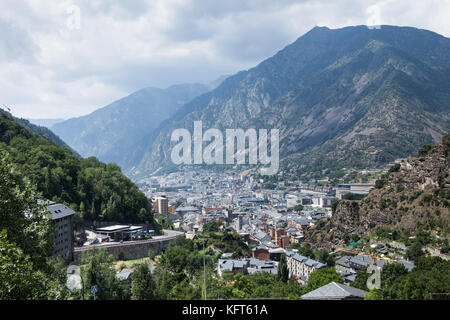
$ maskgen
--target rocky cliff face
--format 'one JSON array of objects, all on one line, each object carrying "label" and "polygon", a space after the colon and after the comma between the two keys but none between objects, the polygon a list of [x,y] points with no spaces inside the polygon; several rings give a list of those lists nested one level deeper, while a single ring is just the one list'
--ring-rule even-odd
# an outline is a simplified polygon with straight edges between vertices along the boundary
[{"label": "rocky cliff face", "polygon": [[400,230],[407,230],[414,234],[421,226],[450,239],[450,177],[449,173],[450,153],[450,145],[439,144],[418,157],[411,157],[392,168],[391,172],[377,183],[378,188],[374,188],[365,199],[356,201],[344,200],[340,201],[336,207],[332,217],[322,228],[312,228],[307,234],[308,239],[323,247],[327,247],[343,244],[346,235],[356,234],[362,237],[381,227],[387,227]]},{"label": "rocky cliff face", "polygon": [[428,31],[411,28],[384,26],[378,31],[359,26],[339,29],[315,28],[273,56],[251,69],[240,72],[228,78],[216,89],[198,97],[185,105],[158,129],[158,134],[147,139],[148,143],[137,166],[129,172],[150,173],[170,164],[171,132],[176,128],[186,128],[192,132],[193,122],[201,120],[205,128],[280,129],[280,158],[284,167],[295,173],[354,167],[359,168],[380,165],[412,154],[423,144],[438,143],[443,135],[450,130],[450,39]]}]

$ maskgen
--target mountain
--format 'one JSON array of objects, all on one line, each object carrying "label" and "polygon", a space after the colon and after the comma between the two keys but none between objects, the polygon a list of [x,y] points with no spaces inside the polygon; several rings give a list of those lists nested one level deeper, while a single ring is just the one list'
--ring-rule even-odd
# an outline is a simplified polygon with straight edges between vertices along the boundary
[{"label": "mountain", "polygon": [[156,128],[164,120],[169,118],[186,102],[207,91],[208,86],[200,84],[182,84],[172,86],[166,89],[160,89],[151,87],[140,90],[112,103],[85,116],[70,119],[54,125],[50,128],[84,157],[91,156],[96,156],[102,161],[116,163],[120,166],[125,167],[132,161],[133,156],[145,142],[141,141]]},{"label": "mountain", "polygon": [[2,114],[19,124],[23,126],[32,132],[40,135],[51,141],[57,145],[69,149],[74,155],[78,156],[77,152],[71,148],[58,136],[46,127],[38,125],[32,123],[28,120],[21,118],[14,117],[12,114],[0,108],[0,114]]},{"label": "mountain", "polygon": [[57,119],[28,119],[28,121],[36,125],[45,127],[49,128],[51,127],[57,123],[59,123],[65,120],[66,119],[59,118]]},{"label": "mountain", "polygon": [[0,157],[10,158],[15,167],[15,171],[28,178],[44,198],[58,202],[62,202],[74,209],[77,213],[76,222],[105,220],[123,223],[136,223],[153,222],[150,202],[134,183],[122,174],[120,168],[114,164],[103,164],[93,157],[85,159],[76,156],[67,148],[57,145],[41,134],[33,132],[4,113],[0,113]]},{"label": "mountain", "polygon": [[362,200],[341,200],[336,205],[331,219],[322,226],[309,230],[306,235],[308,240],[318,246],[329,248],[333,246],[344,244],[344,239],[349,239],[353,234],[361,238],[375,232],[381,228],[387,228],[397,231],[402,234],[415,235],[422,230],[450,241],[450,134],[444,136],[443,143],[435,146],[426,146],[420,149],[418,157],[411,157],[390,169],[389,173],[376,183],[376,187]]},{"label": "mountain", "polygon": [[255,67],[229,77],[215,89],[196,98],[184,105],[174,116],[167,120],[146,141],[145,152],[128,175],[145,175],[170,166],[171,132],[176,128],[185,128],[192,132],[194,120],[202,120],[204,129],[215,128],[223,130],[227,128],[278,128],[280,132],[280,157],[283,167],[294,174],[313,171],[321,173],[328,169],[335,172],[344,167],[365,168],[379,165],[413,154],[421,145],[438,142],[450,127],[450,39],[429,31],[406,27],[383,26],[379,29],[370,29],[364,26],[358,26],[339,29],[316,27],[271,57]]}]

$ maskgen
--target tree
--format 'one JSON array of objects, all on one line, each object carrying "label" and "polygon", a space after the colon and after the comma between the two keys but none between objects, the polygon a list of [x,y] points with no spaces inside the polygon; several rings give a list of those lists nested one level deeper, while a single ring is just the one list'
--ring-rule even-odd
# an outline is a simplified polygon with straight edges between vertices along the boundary
[{"label": "tree", "polygon": [[418,154],[421,156],[426,156],[433,148],[433,146],[431,145],[426,144],[424,145],[418,150]]},{"label": "tree", "polygon": [[370,290],[369,293],[364,296],[364,300],[380,300],[382,299],[382,295],[378,289],[374,288]]},{"label": "tree", "polygon": [[396,278],[396,280],[390,282],[389,290],[382,290],[383,298],[388,299],[404,299],[408,300],[415,299],[433,299],[442,297],[448,295],[450,292],[450,261],[446,261],[438,257],[420,257],[416,262],[416,267],[407,274]]},{"label": "tree", "polygon": [[367,281],[370,275],[371,274],[367,273],[367,267],[357,271],[357,274],[355,280],[352,284],[353,287],[358,288],[362,290],[367,290]]},{"label": "tree", "polygon": [[150,260],[154,260],[156,256],[156,254],[154,250],[150,249],[148,251],[148,256]]},{"label": "tree", "polygon": [[132,294],[131,298],[134,300],[150,300],[154,298],[155,282],[147,265],[148,264],[139,264],[131,275],[132,281]]},{"label": "tree", "polygon": [[350,193],[346,193],[343,197],[344,200],[361,200],[363,196],[359,195],[349,192]]},{"label": "tree", "polygon": [[0,300],[19,299],[45,299],[45,277],[41,272],[34,270],[33,265],[29,256],[24,254],[23,250],[7,240],[7,234],[5,228],[0,234]]},{"label": "tree", "polygon": [[16,166],[12,164],[9,154],[0,150],[0,277],[0,299],[63,299],[63,291],[59,282],[60,278],[51,274],[54,270],[50,260],[52,246],[50,237],[53,232],[52,222],[43,205],[39,205],[36,201],[39,195],[29,180],[24,178]]},{"label": "tree", "polygon": [[160,300],[164,300],[168,299],[171,291],[177,284],[184,280],[184,275],[180,276],[179,274],[175,275],[173,274],[166,268],[160,264],[158,264],[155,269],[153,274],[156,281],[156,285],[154,295],[155,299]]},{"label": "tree", "polygon": [[190,284],[186,279],[181,282],[176,284],[171,290],[169,294],[168,299],[173,300],[189,300],[200,299],[202,296],[201,286],[195,286],[191,284]]},{"label": "tree", "polygon": [[278,267],[278,279],[281,281],[286,283],[288,281],[289,277],[289,272],[287,266],[286,258],[285,254],[282,254],[280,260]]},{"label": "tree", "polygon": [[329,283],[334,282],[339,283],[343,283],[342,279],[335,269],[336,268],[322,268],[324,269],[319,269],[311,273],[308,279],[308,282],[306,287],[304,290],[303,294],[305,294],[309,292],[319,288]]},{"label": "tree", "polygon": [[314,258],[314,252],[309,243],[305,243],[304,245],[299,247],[298,252],[300,254],[310,258]]},{"label": "tree", "polygon": [[274,298],[287,298],[291,300],[299,299],[302,293],[302,289],[296,280],[292,279],[289,279],[286,283],[278,281],[279,282],[274,283],[271,289],[271,297]]},{"label": "tree", "polygon": [[419,241],[415,241],[406,251],[405,258],[412,261],[416,261],[421,257],[425,255],[425,254],[422,249],[423,246],[422,245]]},{"label": "tree", "polygon": [[[80,211],[85,219],[99,219],[122,222],[154,222],[150,202],[132,181],[123,175],[119,167],[114,164],[103,164],[94,157],[83,159],[76,156],[68,149],[57,145],[43,137],[30,131],[21,125],[0,114],[0,149],[8,152],[13,163],[21,170],[21,174],[27,177],[44,198],[68,204],[73,204],[75,211]],[[157,232],[160,227],[154,223],[153,227]]]},{"label": "tree", "polygon": [[51,238],[53,231],[53,225],[48,213],[43,204],[38,204],[36,200],[39,199],[40,195],[28,179],[24,178],[16,166],[12,164],[10,156],[4,152],[0,152],[0,186],[0,230],[5,229],[7,230],[6,236],[9,242],[14,243],[23,250],[24,253],[30,256],[32,263],[38,268],[46,268],[47,263],[46,258],[50,256],[52,247]]},{"label": "tree", "polygon": [[385,264],[381,272],[381,290],[377,293],[381,294],[384,299],[393,299],[397,296],[396,289],[396,283],[400,282],[408,275],[408,271],[405,266],[399,263],[392,263],[388,264]]},{"label": "tree", "polygon": [[165,267],[170,271],[176,274],[178,273],[182,273],[188,263],[189,256],[191,252],[187,248],[179,246],[169,246],[165,253],[161,257],[160,261],[161,265]]},{"label": "tree", "polygon": [[240,273],[238,273],[234,276],[233,280],[234,280],[232,287],[232,292],[233,298],[240,299],[246,299],[251,298],[252,293],[254,288],[252,283],[249,279],[249,278]]},{"label": "tree", "polygon": [[[96,299],[107,300],[125,300],[129,298],[129,288],[128,284],[123,282],[116,278],[116,274],[113,267],[114,258],[103,248],[100,249],[95,247],[82,253],[82,264],[85,265],[82,269],[82,275],[85,288],[84,291],[90,293],[91,286],[98,285],[98,291],[96,294]],[[93,295],[90,294],[89,298],[93,300]]]},{"label": "tree", "polygon": [[334,266],[334,261],[333,257],[329,255],[328,251],[320,249],[314,251],[314,256],[317,261],[318,259],[318,261],[328,265],[329,266]]}]

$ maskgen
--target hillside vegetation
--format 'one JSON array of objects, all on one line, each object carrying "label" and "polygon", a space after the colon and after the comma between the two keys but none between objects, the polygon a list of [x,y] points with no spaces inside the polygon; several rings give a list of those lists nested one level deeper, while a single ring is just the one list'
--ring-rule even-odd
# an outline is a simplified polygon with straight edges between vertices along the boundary
[{"label": "hillside vegetation", "polygon": [[352,234],[361,237],[366,236],[383,229],[390,230],[391,237],[408,239],[409,236],[426,235],[431,238],[428,243],[432,242],[439,247],[450,240],[450,176],[449,172],[450,154],[450,135],[445,135],[442,140],[442,144],[433,146],[426,145],[420,149],[418,157],[411,157],[394,166],[381,179],[377,180],[375,188],[362,200],[341,200],[335,206],[332,218],[320,228],[312,228],[308,233],[309,241],[313,242],[320,246],[328,247],[338,244],[343,244]]},{"label": "hillside vegetation", "polygon": [[0,113],[0,151],[3,155],[7,154],[19,168],[23,175],[30,179],[42,196],[50,200],[63,202],[69,205],[79,213],[78,218],[90,220],[104,220],[122,222],[139,222],[152,221],[151,205],[145,195],[141,193],[135,184],[121,173],[120,168],[114,164],[105,164],[100,162],[94,157],[83,159],[76,156],[68,149],[57,145],[40,135],[36,134],[4,115]]}]

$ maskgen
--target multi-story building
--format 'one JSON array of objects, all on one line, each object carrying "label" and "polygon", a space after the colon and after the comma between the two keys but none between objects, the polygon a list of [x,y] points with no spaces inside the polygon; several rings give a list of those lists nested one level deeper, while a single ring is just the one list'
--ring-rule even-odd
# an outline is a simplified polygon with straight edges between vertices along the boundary
[{"label": "multi-story building", "polygon": [[286,251],[286,259],[287,267],[292,277],[304,276],[302,277],[309,278],[310,274],[316,270],[327,267],[326,265],[314,260],[298,254],[292,251]]},{"label": "multi-story building", "polygon": [[282,249],[286,249],[289,245],[290,243],[290,239],[288,235],[282,235],[280,238],[279,243],[279,247],[284,248]]},{"label": "multi-story building", "polygon": [[370,183],[366,184],[339,184],[336,189],[336,196],[338,199],[342,199],[344,195],[348,193],[352,193],[357,195],[364,196],[368,194],[372,188],[374,188],[375,184],[373,183]]},{"label": "multi-story building", "polygon": [[166,216],[168,215],[168,198],[165,196],[159,196],[152,199],[152,205],[155,212],[163,215]]},{"label": "multi-story building", "polygon": [[53,250],[53,256],[62,258],[62,259],[70,261],[73,260],[73,238],[72,221],[75,211],[60,203],[50,202],[47,208],[48,211],[52,214],[51,219],[55,222],[56,228],[56,233],[52,236]]},{"label": "multi-story building", "polygon": [[263,246],[258,246],[252,249],[252,257],[261,260],[270,260],[270,258],[269,249]]},{"label": "multi-story building", "polygon": [[274,241],[279,247],[283,247],[282,242],[282,236],[286,235],[286,230],[282,228],[279,228],[275,230],[274,235]]}]

